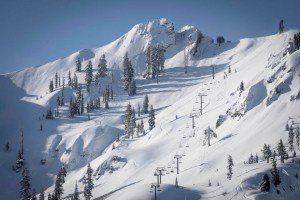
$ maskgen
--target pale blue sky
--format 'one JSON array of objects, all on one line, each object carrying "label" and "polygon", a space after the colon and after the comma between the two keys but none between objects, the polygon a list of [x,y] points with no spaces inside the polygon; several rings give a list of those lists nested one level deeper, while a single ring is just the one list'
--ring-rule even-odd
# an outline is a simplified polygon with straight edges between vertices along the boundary
[{"label": "pale blue sky", "polygon": [[299,0],[150,0],[146,1],[142,0],[80,0],[0,0],[0,73],[10,72],[32,66],[46,63],[68,55],[76,51],[86,48],[99,47],[112,41],[126,33],[133,25],[155,19],[165,17],[174,23],[176,31],[185,25],[194,25],[206,34],[214,38],[219,35],[223,35],[225,39],[235,41],[241,38],[268,35],[276,33],[280,19],[284,19],[286,29],[300,29]]}]

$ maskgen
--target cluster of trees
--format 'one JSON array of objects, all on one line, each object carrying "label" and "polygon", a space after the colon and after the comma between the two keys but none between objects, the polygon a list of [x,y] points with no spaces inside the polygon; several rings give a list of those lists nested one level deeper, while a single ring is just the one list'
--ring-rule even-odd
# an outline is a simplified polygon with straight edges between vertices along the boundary
[{"label": "cluster of trees", "polygon": [[294,42],[295,50],[299,50],[300,48],[300,32],[296,34],[294,34]]},{"label": "cluster of trees", "polygon": [[134,78],[134,70],[132,65],[131,62],[128,57],[128,54],[127,51],[123,59],[123,74],[124,90],[127,91],[128,95],[131,96],[136,94],[136,84]]},{"label": "cluster of trees", "polygon": [[[68,75],[68,86],[72,88],[73,89],[78,89],[79,85],[78,83],[78,79],[76,74],[75,71],[72,79],[71,73],[69,70]],[[64,86],[64,79],[63,81],[63,88]]]},{"label": "cluster of trees", "polygon": [[95,98],[94,100],[90,99],[90,101],[87,101],[87,109],[86,107],[87,113],[89,113],[94,110],[96,109],[100,109],[101,105],[101,102],[100,97]]},{"label": "cluster of trees", "polygon": [[150,79],[150,78],[154,79],[156,78],[158,83],[158,76],[160,73],[164,68],[165,58],[164,54],[165,50],[161,45],[156,46],[158,47],[154,47],[148,46],[145,53],[146,59],[146,72],[144,76],[145,78]]},{"label": "cluster of trees", "polygon": [[[140,122],[136,123],[136,112],[134,108],[132,107],[130,103],[129,103],[126,108],[125,115],[124,119],[125,133],[127,136],[127,138],[133,137],[133,136],[136,131],[136,135],[139,136],[139,134],[145,134],[144,125],[144,123],[142,119]],[[149,121],[149,130],[152,130],[155,126],[155,114],[152,104],[149,111],[149,102],[148,95],[145,95],[143,103],[143,105],[142,112],[139,104],[138,107],[138,117],[140,117],[141,112],[144,114],[148,114],[149,116],[148,123]]]},{"label": "cluster of trees", "polygon": [[257,152],[255,156],[254,157],[252,153],[248,159],[248,164],[258,163],[259,159],[258,154],[257,156]]}]

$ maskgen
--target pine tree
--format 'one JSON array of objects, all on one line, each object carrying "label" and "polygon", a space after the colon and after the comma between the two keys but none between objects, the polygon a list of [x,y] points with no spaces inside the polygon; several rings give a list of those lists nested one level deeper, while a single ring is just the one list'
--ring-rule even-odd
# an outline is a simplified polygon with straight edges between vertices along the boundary
[{"label": "pine tree", "polygon": [[264,144],[264,146],[262,150],[261,150],[265,159],[267,160],[267,163],[269,163],[269,158],[271,157],[272,153],[271,148],[270,150],[270,145],[268,145]]},{"label": "pine tree", "polygon": [[263,192],[268,192],[270,189],[270,180],[268,175],[266,174],[264,174],[261,181],[260,186],[260,190]]},{"label": "pine tree", "polygon": [[111,87],[111,92],[110,93],[112,101],[113,99],[113,91]]},{"label": "pine tree", "polygon": [[99,78],[107,76],[107,62],[105,58],[105,54],[102,54],[101,59],[100,57],[99,62],[97,74],[97,76],[96,74],[97,78]]},{"label": "pine tree", "polygon": [[74,192],[72,200],[79,200],[79,194],[78,189],[77,182],[76,180]]},{"label": "pine tree", "polygon": [[140,129],[141,127],[141,134],[142,132],[144,136],[145,135],[144,124],[143,120],[141,120]]},{"label": "pine tree", "polygon": [[272,181],[275,187],[277,187],[281,182],[281,180],[279,175],[279,171],[278,171],[275,157],[276,155],[276,153],[275,150],[272,156],[272,162],[271,177]]},{"label": "pine tree", "polygon": [[60,174],[58,172],[56,179],[54,191],[54,194],[55,200],[58,199],[56,200],[60,200],[62,195],[63,195],[63,188],[62,184],[63,185]]},{"label": "pine tree", "polygon": [[136,85],[134,80],[132,79],[128,87],[128,95],[131,96],[135,95],[136,93]]},{"label": "pine tree", "polygon": [[134,78],[134,70],[130,61],[128,57],[128,54],[127,51],[123,59],[123,76],[124,86],[124,90],[127,91],[128,89],[130,84]]},{"label": "pine tree", "polygon": [[239,88],[240,92],[244,91],[244,85],[242,80]]},{"label": "pine tree", "polygon": [[280,156],[281,163],[284,163],[284,159],[285,159],[287,153],[284,145],[283,144],[282,139],[280,139],[280,141],[277,146],[278,155]]},{"label": "pine tree", "polygon": [[109,105],[108,101],[105,101],[105,109],[109,109]]},{"label": "pine tree", "polygon": [[127,135],[128,139],[132,133],[131,131],[133,130],[130,129],[132,114],[132,108],[130,104],[128,104],[125,112],[124,122],[125,128],[125,134]]},{"label": "pine tree", "polygon": [[86,200],[90,200],[92,196],[92,191],[94,187],[93,181],[92,179],[92,175],[93,171],[89,163],[88,165],[86,175],[84,177],[84,195]]},{"label": "pine tree", "polygon": [[55,88],[58,88],[58,75],[56,71],[55,76]]},{"label": "pine tree", "polygon": [[138,105],[138,117],[140,117],[141,112],[141,108],[139,103]]},{"label": "pine tree", "polygon": [[149,115],[149,130],[152,130],[155,126],[155,115],[154,110],[152,105],[151,104]]},{"label": "pine tree", "polygon": [[178,180],[176,176],[175,183],[175,187],[179,188],[177,187],[179,187],[178,182]]},{"label": "pine tree", "polygon": [[30,180],[29,171],[25,168],[22,173],[22,178],[20,184],[21,184],[20,197],[21,200],[29,200],[30,198]]},{"label": "pine tree", "polygon": [[288,131],[289,131],[290,128],[288,123],[288,121],[285,128],[287,132]]},{"label": "pine tree", "polygon": [[49,91],[50,93],[53,92],[54,89],[53,82],[51,79],[49,86]]},{"label": "pine tree", "polygon": [[71,73],[69,70],[68,75],[68,86],[71,87],[72,86],[72,82]]},{"label": "pine tree", "polygon": [[151,50],[152,50],[151,46],[148,46],[145,53],[146,71],[145,78],[149,79],[151,75],[151,69],[152,71],[151,62]]},{"label": "pine tree", "polygon": [[86,72],[85,77],[85,79],[87,87],[87,91],[90,92],[90,87],[92,80],[93,76],[92,69],[92,63],[93,62],[89,61],[87,67],[86,65],[85,74]]},{"label": "pine tree", "polygon": [[76,59],[76,72],[81,72],[81,61],[79,55]]},{"label": "pine tree", "polygon": [[294,151],[294,134],[293,129],[290,129],[289,132],[288,139],[289,147],[289,151],[292,151],[290,152]]},{"label": "pine tree", "polygon": [[45,198],[44,191],[41,191],[40,195],[39,193],[39,200],[44,200]]},{"label": "pine tree", "polygon": [[295,135],[296,139],[296,144],[299,150],[300,142],[300,130],[299,126],[297,126],[296,131],[296,137]]},{"label": "pine tree", "polygon": [[217,134],[208,126],[209,127],[205,130],[204,135],[205,133],[204,145],[205,145],[207,141],[208,145],[209,147],[210,145],[210,141],[213,137],[217,138]]},{"label": "pine tree", "polygon": [[230,181],[231,180],[233,172],[232,171],[232,167],[234,166],[233,161],[231,155],[229,155],[228,160],[227,170],[228,169],[227,177]]},{"label": "pine tree", "polygon": [[231,73],[231,66],[229,64],[228,69],[228,73]]},{"label": "pine tree", "polygon": [[148,113],[149,101],[147,93],[144,98],[143,105],[143,113],[146,114]]},{"label": "pine tree", "polygon": [[209,180],[208,186],[211,187],[212,185],[210,179]]}]

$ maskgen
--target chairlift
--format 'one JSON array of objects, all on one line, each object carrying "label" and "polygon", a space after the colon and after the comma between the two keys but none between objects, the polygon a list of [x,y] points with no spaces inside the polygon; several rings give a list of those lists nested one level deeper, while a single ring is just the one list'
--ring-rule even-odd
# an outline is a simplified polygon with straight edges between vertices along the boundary
[{"label": "chairlift", "polygon": [[170,172],[173,173],[174,173],[173,167]]}]

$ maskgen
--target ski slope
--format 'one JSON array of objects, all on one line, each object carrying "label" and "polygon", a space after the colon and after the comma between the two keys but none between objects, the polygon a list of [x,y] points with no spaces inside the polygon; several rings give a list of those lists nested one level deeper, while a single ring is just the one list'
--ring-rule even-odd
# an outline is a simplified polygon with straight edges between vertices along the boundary
[{"label": "ski slope", "polygon": [[[274,151],[281,138],[287,146],[288,133],[285,129],[286,122],[300,124],[299,113],[299,82],[300,52],[288,52],[289,46],[295,31],[258,38],[246,38],[234,43],[213,44],[212,39],[191,26],[187,26],[176,32],[172,23],[164,18],[143,24],[136,25],[125,35],[111,43],[99,48],[82,50],[66,57],[47,64],[0,76],[0,90],[3,95],[0,100],[0,125],[2,146],[9,142],[11,148],[8,152],[0,151],[0,174],[2,185],[0,191],[0,199],[17,199],[21,174],[11,170],[16,161],[20,145],[20,129],[24,132],[25,165],[30,171],[32,188],[39,192],[44,189],[46,195],[53,192],[56,175],[60,166],[65,165],[68,173],[64,185],[64,198],[69,199],[74,191],[75,184],[77,180],[81,199],[83,199],[83,177],[89,162],[94,171],[94,182],[93,199],[154,199],[154,194],[150,192],[151,183],[157,182],[154,173],[157,167],[163,167],[167,170],[162,179],[161,191],[157,193],[159,199],[299,199],[299,180],[294,177],[300,167],[298,163],[299,157],[294,158],[295,163],[290,159],[284,164],[277,162],[282,180],[278,189],[281,194],[277,194],[273,185],[269,193],[261,193],[259,185],[262,175],[267,172],[270,176],[271,165],[263,161],[261,150],[265,143],[270,144]],[[83,68],[91,59],[94,71],[103,52],[106,56],[109,69],[115,76],[103,78],[100,83],[100,88],[93,85],[90,93],[86,92],[83,72],[77,73],[85,99],[101,96],[107,85],[113,89],[115,95],[108,110],[101,108],[90,113],[90,121],[86,114],[70,119],[67,114],[69,97],[75,96],[76,91],[66,86],[64,94],[66,105],[60,109],[61,116],[52,120],[39,120],[49,107],[56,108],[56,97],[60,94],[62,87],[57,88],[54,92],[48,93],[49,81],[54,78],[56,72],[62,77],[67,77],[69,69],[73,75],[75,68],[75,60],[77,56],[81,57]],[[156,115],[156,126],[152,131],[148,131],[148,115],[141,115],[137,121],[143,119],[148,134],[128,139],[124,135],[117,143],[116,138],[124,133],[123,123],[126,106],[129,102],[137,111],[138,104],[142,104],[145,93],[149,96],[150,104],[154,106]],[[166,59],[164,72],[159,76],[159,82],[143,79],[142,74],[145,69],[145,57],[143,52],[150,45],[163,44],[166,49],[165,55]],[[122,59],[127,50],[136,72],[137,95],[129,98],[122,88]],[[204,146],[204,130],[209,126],[216,132],[218,137],[211,140],[211,146]],[[226,168],[228,155],[233,157],[233,178],[228,181]],[[251,154],[259,154],[260,162],[253,164],[245,164]],[[184,75],[184,51],[188,56],[188,73]],[[182,156],[178,175],[174,155]],[[223,124],[216,129],[216,122],[220,115],[225,116]],[[203,98],[203,114],[200,114],[200,94],[206,94]],[[246,89],[241,93],[237,90],[242,80]],[[195,128],[192,127],[191,114],[195,116]],[[177,176],[180,188],[173,187]],[[41,159],[47,159],[45,166],[40,164]],[[212,78],[212,65],[215,70],[215,79]],[[203,35],[200,43],[198,35]],[[42,123],[43,131],[38,130]],[[207,186],[210,179],[212,186]],[[231,73],[227,72],[230,65]]]}]

